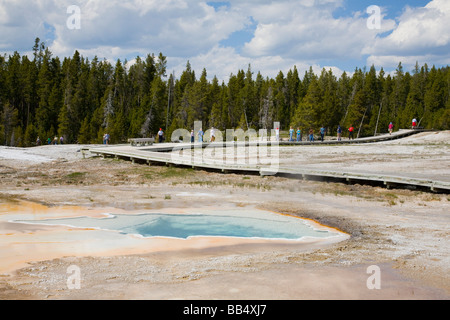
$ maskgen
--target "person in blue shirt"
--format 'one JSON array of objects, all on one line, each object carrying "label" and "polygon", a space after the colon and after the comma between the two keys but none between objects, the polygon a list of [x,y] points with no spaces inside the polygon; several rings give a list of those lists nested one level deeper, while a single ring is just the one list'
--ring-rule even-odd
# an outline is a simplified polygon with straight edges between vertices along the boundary
[{"label": "person in blue shirt", "polygon": [[200,131],[198,133],[198,142],[203,142],[203,134],[204,134],[201,128]]},{"label": "person in blue shirt", "polygon": [[321,141],[323,142],[324,141],[325,129],[323,126],[320,128]]},{"label": "person in blue shirt", "polygon": [[289,137],[290,135],[289,141],[294,141],[293,138],[294,130],[292,126],[291,125],[289,132]]},{"label": "person in blue shirt", "polygon": [[301,131],[299,127],[297,130],[297,142],[300,142],[302,137],[301,135]]}]

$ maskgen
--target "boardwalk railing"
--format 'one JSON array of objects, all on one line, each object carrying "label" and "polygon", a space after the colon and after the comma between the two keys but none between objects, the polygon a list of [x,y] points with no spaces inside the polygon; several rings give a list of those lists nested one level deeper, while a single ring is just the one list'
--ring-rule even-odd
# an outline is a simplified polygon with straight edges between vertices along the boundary
[{"label": "boardwalk railing", "polygon": [[152,145],[155,141],[155,139],[153,138],[131,138],[127,141],[133,146],[141,146]]}]

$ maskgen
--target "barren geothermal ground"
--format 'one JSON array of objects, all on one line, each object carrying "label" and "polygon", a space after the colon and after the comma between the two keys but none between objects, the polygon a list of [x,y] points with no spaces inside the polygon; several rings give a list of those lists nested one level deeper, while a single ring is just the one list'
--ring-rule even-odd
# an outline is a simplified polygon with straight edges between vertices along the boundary
[{"label": "barren geothermal ground", "polygon": [[[446,300],[450,298],[450,195],[406,189],[392,189],[354,184],[317,182],[267,176],[226,174],[166,166],[151,166],[89,155],[83,158],[78,145],[56,145],[25,149],[0,147],[0,299],[20,300],[35,299],[228,299],[239,300],[366,299],[391,299]],[[87,217],[97,220],[119,215],[133,215],[147,213],[186,214],[204,214],[220,212],[247,213],[273,213],[308,219],[307,223],[315,228],[342,232],[340,236],[319,241],[314,239],[296,240],[220,237],[193,237],[186,239],[159,237],[146,237],[90,226],[51,223],[52,219]],[[280,166],[301,166],[326,170],[391,174],[450,181],[450,132],[426,132],[396,141],[353,145],[280,147]],[[80,282],[72,282],[74,266]]]}]

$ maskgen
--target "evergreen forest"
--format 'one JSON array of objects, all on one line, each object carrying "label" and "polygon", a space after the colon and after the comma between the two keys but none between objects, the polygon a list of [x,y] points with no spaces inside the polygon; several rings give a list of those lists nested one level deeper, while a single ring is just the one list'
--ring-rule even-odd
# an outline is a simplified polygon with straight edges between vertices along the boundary
[{"label": "evergreen forest", "polygon": [[203,130],[214,127],[220,130],[231,129],[273,129],[273,122],[279,122],[282,130],[288,130],[290,126],[304,130],[326,127],[329,135],[335,135],[338,125],[344,128],[354,126],[359,137],[388,132],[388,123],[393,122],[396,130],[410,127],[412,118],[418,119],[420,128],[446,130],[450,129],[450,66],[439,68],[416,64],[414,70],[404,70],[401,61],[393,75],[374,68],[356,68],[350,75],[345,72],[338,78],[329,70],[323,69],[320,74],[315,74],[311,68],[301,76],[295,67],[285,74],[281,70],[275,78],[264,77],[259,71],[256,75],[249,65],[247,70],[237,70],[236,74],[231,74],[227,82],[221,82],[215,77],[209,81],[206,68],[197,76],[188,61],[185,69],[177,79],[173,74],[167,74],[167,58],[161,53],[157,56],[149,53],[145,58],[137,57],[135,63],[127,67],[127,61],[118,61],[114,64],[96,57],[91,60],[82,56],[76,50],[73,56],[62,59],[52,55],[51,51],[37,37],[33,49],[33,59],[18,53],[0,56],[0,145],[27,147],[36,145],[38,135],[42,141],[61,135],[67,143],[102,143],[102,137],[106,132],[110,135],[112,143],[126,142],[128,138],[155,136],[161,127],[168,138],[177,128],[193,129],[194,121],[202,121]]}]

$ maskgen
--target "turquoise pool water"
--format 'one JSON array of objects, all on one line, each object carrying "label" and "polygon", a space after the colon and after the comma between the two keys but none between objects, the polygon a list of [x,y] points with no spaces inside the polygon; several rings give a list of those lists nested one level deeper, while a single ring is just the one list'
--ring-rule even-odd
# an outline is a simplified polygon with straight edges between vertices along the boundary
[{"label": "turquoise pool water", "polygon": [[166,237],[186,239],[190,237],[199,236],[279,239],[286,239],[293,240],[307,237],[322,238],[337,236],[338,232],[314,229],[306,220],[263,211],[251,212],[238,213],[234,212],[224,212],[212,214],[153,214],[117,215],[101,218],[82,217],[63,219],[51,219],[35,221],[15,221],[25,223],[53,225],[63,225],[81,228],[94,228],[119,232],[121,233],[139,235],[143,237]]}]

